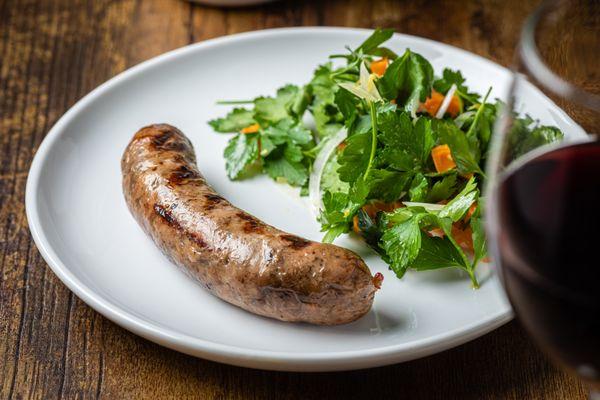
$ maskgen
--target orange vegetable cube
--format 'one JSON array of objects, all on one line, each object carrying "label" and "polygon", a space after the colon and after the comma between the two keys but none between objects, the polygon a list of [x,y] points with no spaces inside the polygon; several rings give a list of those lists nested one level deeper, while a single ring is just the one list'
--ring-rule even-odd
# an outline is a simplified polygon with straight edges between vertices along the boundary
[{"label": "orange vegetable cube", "polygon": [[452,169],[456,167],[456,163],[454,162],[449,146],[446,144],[436,146],[432,149],[431,154],[437,173],[442,173]]}]

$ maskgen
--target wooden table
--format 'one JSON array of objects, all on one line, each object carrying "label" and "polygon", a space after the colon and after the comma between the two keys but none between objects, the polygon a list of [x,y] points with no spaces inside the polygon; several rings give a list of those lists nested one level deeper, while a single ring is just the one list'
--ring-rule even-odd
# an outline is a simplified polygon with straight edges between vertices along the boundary
[{"label": "wooden table", "polygon": [[85,0],[0,0],[0,398],[23,398],[223,398],[324,399],[332,398],[557,399],[584,399],[586,393],[578,381],[549,364],[528,339],[518,323],[513,322],[471,343],[424,359],[388,367],[353,372],[308,374],[268,372],[227,366],[186,356],[139,338],[102,317],[73,295],[49,270],[31,240],[27,226],[23,201],[28,169],[33,156],[47,131],[69,107],[93,88],[132,65],[172,49],[217,36],[265,28],[302,25],[337,25],[361,27],[393,27],[400,32],[427,37],[464,48],[508,66],[522,19],[535,6],[531,0],[480,2],[458,1],[285,1],[255,8],[224,10],[191,5],[179,0],[135,1]]}]

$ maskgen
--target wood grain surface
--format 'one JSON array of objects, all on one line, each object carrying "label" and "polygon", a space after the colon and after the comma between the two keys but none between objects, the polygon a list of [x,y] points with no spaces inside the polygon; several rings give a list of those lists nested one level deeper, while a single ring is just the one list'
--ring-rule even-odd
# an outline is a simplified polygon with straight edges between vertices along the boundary
[{"label": "wood grain surface", "polygon": [[198,41],[238,32],[282,26],[321,25],[364,27],[393,27],[400,32],[427,37],[463,48],[508,66],[521,22],[535,4],[532,0],[499,1],[282,1],[255,8],[223,9],[203,7],[178,0],[0,0],[0,399],[104,398],[311,399],[347,398],[466,399],[585,399],[585,391],[579,382],[548,363],[515,321],[471,343],[425,359],[383,368],[342,373],[279,373],[232,367],[186,356],[146,341],[111,323],[74,296],[50,271],[32,242],[25,217],[24,193],[29,165],[46,132],[68,108],[93,88],[127,68],[166,51]]}]

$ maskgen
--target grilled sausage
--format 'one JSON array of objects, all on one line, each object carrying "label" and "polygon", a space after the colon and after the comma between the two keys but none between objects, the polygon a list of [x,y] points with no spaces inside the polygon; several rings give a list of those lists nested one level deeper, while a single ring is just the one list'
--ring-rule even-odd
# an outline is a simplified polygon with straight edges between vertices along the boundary
[{"label": "grilled sausage", "polygon": [[125,150],[121,163],[124,195],[130,211],[144,230],[168,258],[213,294],[225,301],[257,314],[285,321],[301,321],[317,324],[330,325],[347,323],[357,319],[369,311],[382,278],[381,274],[372,277],[368,268],[359,256],[348,250],[333,245],[310,241],[274,228],[232,205],[213,190],[198,171],[192,145],[182,132],[170,125],[158,124],[143,128],[137,132]]}]

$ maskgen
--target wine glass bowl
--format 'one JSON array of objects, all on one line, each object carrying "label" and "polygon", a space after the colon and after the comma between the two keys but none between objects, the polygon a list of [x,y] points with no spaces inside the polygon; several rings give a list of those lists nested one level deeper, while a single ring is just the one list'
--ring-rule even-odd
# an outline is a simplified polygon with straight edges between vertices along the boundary
[{"label": "wine glass bowl", "polygon": [[[600,48],[600,1],[568,0],[545,1],[530,17],[525,24],[515,58],[514,75],[508,100],[496,125],[487,165],[486,214],[490,253],[495,261],[508,296],[519,319],[542,348],[555,360],[577,374],[597,390],[600,383],[600,262],[596,253],[600,243],[600,213],[597,209],[600,204],[600,143],[595,136],[600,127],[600,81],[598,73],[598,52]],[[564,111],[559,113],[543,104],[532,104],[529,93],[539,90]],[[524,111],[531,111],[531,117],[524,116]]]}]

